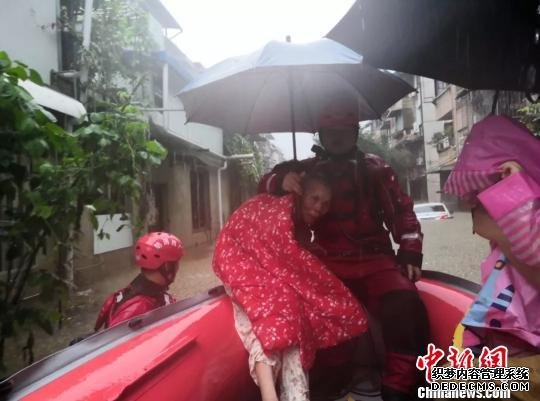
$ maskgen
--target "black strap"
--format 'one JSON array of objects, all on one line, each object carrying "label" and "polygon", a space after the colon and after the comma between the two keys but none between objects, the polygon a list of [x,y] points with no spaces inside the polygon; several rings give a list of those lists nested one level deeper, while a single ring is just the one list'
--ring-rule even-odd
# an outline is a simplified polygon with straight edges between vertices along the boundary
[{"label": "black strap", "polygon": [[139,274],[130,284],[130,285],[121,291],[122,295],[122,298],[115,302],[115,308],[117,308],[122,304],[134,297],[140,295],[147,296],[153,298],[158,302],[159,306],[165,305],[165,293],[163,288],[157,284],[148,280],[143,274]]}]

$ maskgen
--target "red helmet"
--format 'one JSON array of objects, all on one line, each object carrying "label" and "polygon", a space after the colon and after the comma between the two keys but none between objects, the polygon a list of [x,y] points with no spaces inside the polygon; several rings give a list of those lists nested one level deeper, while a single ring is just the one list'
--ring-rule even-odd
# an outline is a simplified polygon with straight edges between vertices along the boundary
[{"label": "red helmet", "polygon": [[135,262],[138,266],[145,269],[156,270],[160,268],[164,264],[168,262],[175,262],[181,259],[183,255],[183,248],[182,243],[179,238],[171,234],[163,232],[151,232],[139,238],[135,246],[134,252]]},{"label": "red helmet", "polygon": [[319,130],[327,128],[330,129],[344,129],[358,127],[359,116],[357,103],[346,99],[334,99],[319,111],[318,126]]}]

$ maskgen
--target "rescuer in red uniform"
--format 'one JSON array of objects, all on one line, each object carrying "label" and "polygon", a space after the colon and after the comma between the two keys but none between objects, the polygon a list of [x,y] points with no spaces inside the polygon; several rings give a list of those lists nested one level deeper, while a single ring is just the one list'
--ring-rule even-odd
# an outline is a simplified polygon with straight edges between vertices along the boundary
[{"label": "rescuer in red uniform", "polygon": [[142,236],[137,242],[134,249],[135,263],[141,270],[140,274],[125,288],[115,292],[108,297],[102,306],[95,325],[95,331],[98,331],[101,327],[108,328],[136,316],[176,301],[167,291],[169,286],[174,280],[179,267],[179,261],[183,255],[183,249],[181,241],[174,235],[162,232],[154,232]]},{"label": "rescuer in red uniform", "polygon": [[[384,160],[377,156],[363,153],[356,145],[358,130],[358,109],[356,103],[338,99],[325,106],[319,114],[319,137],[323,148],[315,147],[316,157],[300,161],[289,161],[276,166],[271,172],[264,176],[259,184],[259,192],[267,192],[279,195],[292,192],[301,193],[300,179],[303,172],[320,171],[331,179],[333,196],[330,210],[314,227],[314,245],[311,249],[352,291],[380,323],[382,328],[386,359],[382,380],[382,391],[383,401],[412,399],[419,375],[415,366],[416,357],[425,352],[428,332],[427,314],[413,283],[421,277],[422,249],[423,235],[410,198],[401,189],[394,171]],[[400,247],[396,254],[393,250],[389,234]],[[325,370],[336,372],[340,369]]]}]

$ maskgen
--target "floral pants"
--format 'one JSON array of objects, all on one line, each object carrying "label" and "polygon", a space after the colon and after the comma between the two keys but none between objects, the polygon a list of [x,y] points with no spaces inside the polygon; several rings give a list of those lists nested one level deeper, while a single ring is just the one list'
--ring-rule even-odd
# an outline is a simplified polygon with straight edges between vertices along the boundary
[{"label": "floral pants", "polygon": [[271,366],[275,383],[279,379],[280,387],[280,401],[309,401],[309,388],[308,377],[301,364],[300,357],[300,352],[298,347],[291,347],[286,349],[279,353],[275,353],[270,355],[264,352],[260,343],[253,332],[251,323],[244,311],[240,306],[233,302],[233,306],[235,322],[235,326],[240,338],[249,354],[249,367],[251,375],[256,384],[258,384],[255,372],[255,363],[261,362]]}]

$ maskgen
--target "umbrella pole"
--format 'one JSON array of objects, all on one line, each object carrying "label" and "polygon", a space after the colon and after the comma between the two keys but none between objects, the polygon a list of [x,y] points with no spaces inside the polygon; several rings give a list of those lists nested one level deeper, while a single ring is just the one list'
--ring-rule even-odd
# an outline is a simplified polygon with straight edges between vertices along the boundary
[{"label": "umbrella pole", "polygon": [[296,134],[293,130],[292,134],[293,142],[293,150],[294,160],[297,160],[296,142]]},{"label": "umbrella pole", "polygon": [[295,115],[294,104],[294,93],[292,79],[291,75],[291,71],[289,71],[288,78],[288,88],[290,104],[291,114],[291,126],[292,130],[293,148],[293,152],[295,162],[297,160],[296,139]]}]

